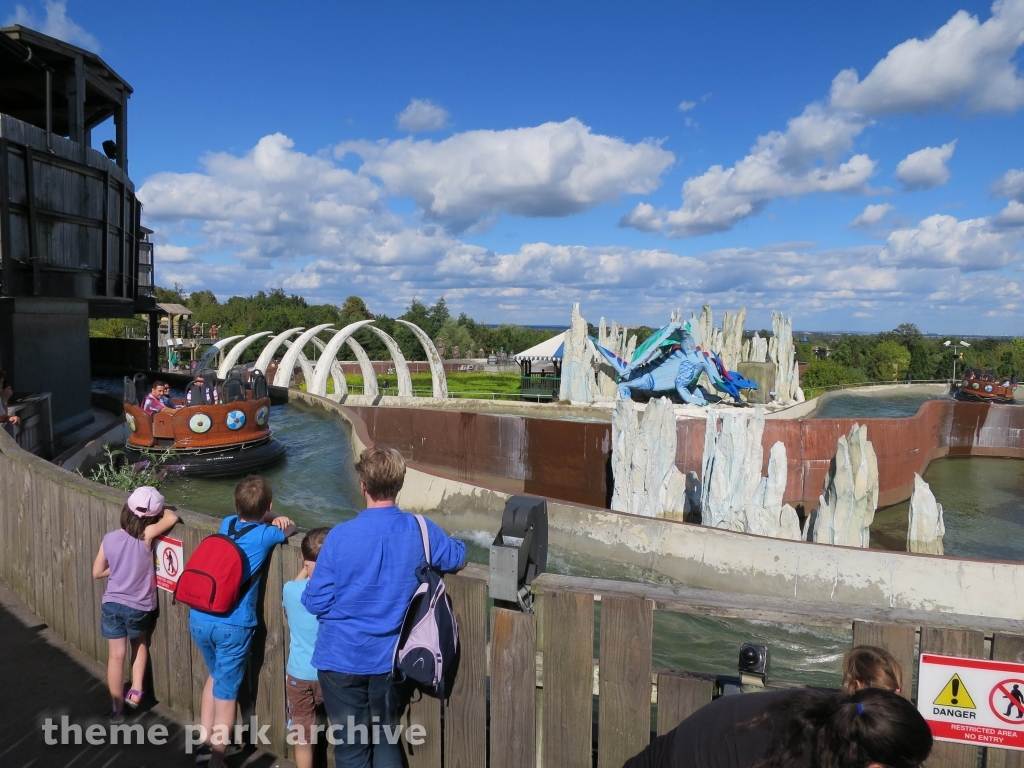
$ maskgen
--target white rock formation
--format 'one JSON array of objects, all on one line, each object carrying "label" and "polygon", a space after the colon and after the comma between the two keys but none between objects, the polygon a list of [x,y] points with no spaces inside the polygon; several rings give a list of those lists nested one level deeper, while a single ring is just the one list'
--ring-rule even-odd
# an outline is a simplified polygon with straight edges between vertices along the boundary
[{"label": "white rock formation", "polygon": [[780,441],[775,443],[770,451],[767,476],[762,478],[752,498],[744,507],[745,531],[756,535],[793,540],[801,540],[801,529],[799,517],[795,509],[790,504],[782,504],[788,478],[787,457],[785,444]]},{"label": "white rock formation", "polygon": [[915,472],[915,486],[910,502],[907,547],[908,552],[944,555],[943,538],[945,531],[942,506],[936,500],[928,484]]},{"label": "white rock formation", "polygon": [[[603,347],[611,351],[626,362],[630,361],[636,346],[636,335],[630,336],[627,341],[627,329],[613,320],[609,329],[602,316],[599,327],[598,343]],[[599,356],[600,365],[597,375],[597,391],[600,396],[613,398],[617,395],[616,371]]]},{"label": "white rock formation", "polygon": [[782,502],[787,482],[787,466],[785,445],[780,441],[773,446],[770,453],[767,477],[760,477],[763,455],[762,441],[764,421],[762,409],[757,408],[753,411],[709,410],[706,425],[700,510],[704,525],[767,536],[797,540],[801,538],[799,518],[794,508]]},{"label": "white rock formation", "polygon": [[766,362],[768,358],[768,340],[760,337],[757,332],[753,337],[743,342],[741,357],[741,361],[758,362]]},{"label": "white rock formation", "polygon": [[781,312],[772,312],[773,336],[769,343],[768,359],[776,365],[776,401],[782,404],[802,402],[804,398],[799,386],[799,374],[792,331],[792,318],[785,318]]},{"label": "white rock formation", "polygon": [[689,510],[687,492],[688,480],[675,466],[677,442],[676,424],[672,402],[667,398],[659,398],[648,403],[642,417],[639,419],[639,406],[631,400],[624,399],[617,401],[612,420],[613,451],[612,462],[614,485],[611,508],[616,511],[652,517],[669,517],[682,520]]},{"label": "white rock formation", "polygon": [[875,452],[867,437],[867,427],[854,423],[848,436],[839,436],[836,453],[824,482],[812,536],[814,542],[868,548],[870,540],[870,526],[873,520],[878,500],[878,467]]},{"label": "white rock formation", "polygon": [[697,344],[704,350],[710,350],[720,353],[722,348],[722,330],[714,326],[713,319],[713,314],[710,305],[703,305],[701,315],[699,320],[700,334],[700,342]]},{"label": "white rock formation", "polygon": [[726,369],[732,371],[741,360],[743,341],[743,329],[746,313],[746,308],[742,307],[737,312],[733,313],[726,311],[723,316],[722,327],[722,338],[721,349],[715,349],[719,354]]},{"label": "white rock formation", "polygon": [[571,324],[564,340],[559,400],[589,403],[594,402],[597,389],[593,366],[594,351],[588,337],[587,323],[581,316],[579,303],[573,303]]},{"label": "white rock formation", "polygon": [[[762,438],[764,423],[762,410],[758,407],[752,412],[713,409],[709,408],[706,417],[706,426],[702,468],[702,490],[701,501],[702,523],[707,526],[742,531],[746,528],[744,508],[757,489],[763,460]],[[721,431],[717,428],[721,420]]]}]

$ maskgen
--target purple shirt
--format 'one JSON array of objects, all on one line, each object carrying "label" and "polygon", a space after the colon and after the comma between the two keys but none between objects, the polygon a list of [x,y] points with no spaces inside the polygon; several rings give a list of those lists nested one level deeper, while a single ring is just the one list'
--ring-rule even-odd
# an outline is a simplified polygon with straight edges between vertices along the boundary
[{"label": "purple shirt", "polygon": [[150,611],[156,608],[157,602],[154,557],[151,550],[144,540],[132,537],[122,529],[105,534],[102,543],[105,555],[110,567],[110,574],[101,603],[114,602],[144,611]]}]

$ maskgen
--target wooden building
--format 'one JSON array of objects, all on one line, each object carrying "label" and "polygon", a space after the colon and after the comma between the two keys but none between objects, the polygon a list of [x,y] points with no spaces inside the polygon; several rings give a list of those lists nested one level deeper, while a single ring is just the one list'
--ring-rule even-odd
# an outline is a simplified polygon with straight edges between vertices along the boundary
[{"label": "wooden building", "polygon": [[[0,199],[0,365],[14,382],[16,393],[51,392],[55,436],[75,430],[91,421],[88,318],[127,317],[154,311],[152,248],[140,223],[141,206],[128,173],[128,101],[133,89],[97,55],[24,27],[0,28]],[[91,129],[112,118],[117,140],[103,142],[102,152],[92,147]]]}]

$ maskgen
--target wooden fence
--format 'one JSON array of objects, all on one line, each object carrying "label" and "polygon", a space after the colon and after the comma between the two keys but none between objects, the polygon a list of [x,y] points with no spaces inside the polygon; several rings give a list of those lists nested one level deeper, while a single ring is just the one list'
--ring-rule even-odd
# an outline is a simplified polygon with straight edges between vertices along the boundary
[{"label": "wooden fence", "polygon": [[[979,658],[985,655],[988,638],[993,659],[1024,661],[1024,627],[1017,621],[757,597],[689,588],[644,585],[546,574],[535,581],[536,615],[489,607],[485,569],[472,566],[446,579],[461,627],[462,653],[457,680],[445,705],[429,697],[413,702],[402,716],[403,725],[422,724],[427,731],[424,744],[406,747],[411,768],[616,768],[650,742],[652,721],[660,735],[713,698],[713,682],[708,677],[651,668],[655,610],[799,624],[853,627],[853,642],[886,646],[912,671],[916,650]],[[103,534],[117,527],[124,495],[65,472],[18,448],[6,434],[0,433],[0,576],[68,643],[103,663],[108,649],[98,630],[103,582],[91,579],[91,564]],[[261,600],[262,620],[253,648],[252,679],[245,706],[270,728],[271,750],[287,757],[284,679],[288,637],[280,597],[282,586],[302,565],[297,546],[279,547],[271,557]],[[189,637],[187,609],[160,592],[160,619],[153,635],[152,689],[157,699],[191,722],[197,718],[207,668]],[[980,755],[976,747],[937,743],[928,768],[976,768]],[[183,540],[186,557],[218,521],[185,512],[185,522],[170,534]],[[1024,767],[1019,753],[988,749],[984,765],[1002,768]]]}]

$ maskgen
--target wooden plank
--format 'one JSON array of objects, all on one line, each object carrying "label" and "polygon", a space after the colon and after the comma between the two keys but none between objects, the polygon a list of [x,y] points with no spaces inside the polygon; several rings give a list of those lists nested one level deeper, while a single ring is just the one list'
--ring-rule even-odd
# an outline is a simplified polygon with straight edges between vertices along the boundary
[{"label": "wooden plank", "polygon": [[[110,510],[111,503],[103,499],[94,497],[92,508],[92,539],[90,549],[94,558],[102,541],[103,536],[108,532],[116,529],[119,525],[119,520],[112,524]],[[108,579],[95,579],[92,583],[92,613],[94,620],[94,634],[96,646],[96,659],[105,665],[108,658],[109,646],[108,641],[103,638],[100,630],[101,620],[102,597]],[[91,561],[87,567],[91,570]]]},{"label": "wooden plank", "polygon": [[[1024,635],[1017,635],[1002,633],[995,633],[992,639],[991,654],[993,660],[1024,663]],[[1024,751],[999,749],[988,747],[985,751],[985,768],[1024,768]]]},{"label": "wooden plank", "polygon": [[40,270],[40,261],[37,226],[38,220],[36,213],[36,199],[34,175],[34,152],[32,146],[25,146],[25,162],[28,212],[28,232],[29,254],[33,278],[32,283],[33,287],[32,293],[37,296],[41,294]]},{"label": "wooden plank", "polygon": [[534,615],[492,607],[491,614],[490,744],[491,768],[534,768],[536,761],[535,735],[536,697],[536,628]]},{"label": "wooden plank", "polygon": [[271,750],[283,755],[286,748],[286,725],[284,679],[285,675],[284,619],[282,599],[282,556],[279,547],[275,547],[265,568],[265,573],[261,587],[262,622],[253,643],[254,652],[251,661],[252,665],[250,673],[256,684],[255,713],[261,724],[272,724],[267,734],[271,744]]},{"label": "wooden plank", "polygon": [[644,749],[650,743],[651,703],[651,661],[653,646],[653,602],[645,600],[614,598],[605,598],[601,603],[600,637],[598,768],[619,768],[624,762]]},{"label": "wooden plank", "polygon": [[11,236],[11,231],[9,167],[9,154],[8,139],[0,136],[0,294],[13,296],[14,290],[12,285],[14,265]]},{"label": "wooden plank", "polygon": [[[438,699],[424,695],[417,689],[408,705],[402,721],[404,725],[402,743],[406,753],[408,768],[441,768],[442,762],[441,705]],[[416,745],[408,743],[408,729],[414,725],[420,725],[425,731],[422,744]]]},{"label": "wooden plank", "polygon": [[562,768],[592,768],[593,652],[594,601],[592,595],[552,592],[539,595],[537,600],[544,658],[543,676],[542,749],[544,765]]},{"label": "wooden plank", "polygon": [[[162,605],[162,618],[166,627],[166,632],[168,667],[168,690],[170,706],[183,717],[189,720],[193,718],[192,674],[191,663],[191,639],[189,629],[189,608],[181,604],[175,604],[170,593],[163,593],[167,596],[165,613]],[[185,526],[177,525],[168,535],[183,541],[183,551],[191,552],[191,549],[185,549]]]},{"label": "wooden plank", "polygon": [[452,600],[459,629],[460,655],[457,673],[445,710],[444,755],[446,768],[473,768],[486,765],[486,694],[487,661],[486,657],[487,613],[487,583],[479,580],[456,575],[446,577],[446,589]]},{"label": "wooden plank", "polygon": [[760,621],[836,627],[847,629],[854,620],[913,627],[927,626],[952,629],[968,626],[988,631],[1024,633],[1024,620],[926,611],[877,607],[855,604],[805,600],[758,595],[749,595],[692,587],[676,587],[567,576],[545,573],[538,577],[532,584],[535,595],[550,592],[575,592],[611,597],[628,597],[653,600],[656,609],[680,613]]},{"label": "wooden plank", "polygon": [[60,566],[62,573],[62,592],[61,599],[64,616],[64,631],[62,637],[72,646],[77,648],[79,642],[77,586],[77,570],[76,566],[77,552],[75,545],[74,523],[75,517],[75,502],[78,495],[72,488],[60,487],[57,507],[60,523]]},{"label": "wooden plank", "polygon": [[657,735],[661,736],[669,732],[698,709],[711,702],[714,692],[714,679],[710,676],[701,676],[682,673],[663,672],[658,674],[657,719]]},{"label": "wooden plank", "polygon": [[157,589],[159,617],[151,633],[150,642],[150,676],[152,684],[152,692],[158,702],[167,706],[171,706],[169,687],[169,665],[173,665],[175,661],[171,659],[168,646],[167,627],[169,616],[169,607],[170,601],[168,593]]},{"label": "wooden plank", "polygon": [[[920,647],[921,653],[931,653],[968,658],[982,658],[984,654],[984,633],[979,631],[957,631],[924,626],[921,630]],[[936,741],[931,754],[926,763],[926,768],[978,768],[978,748],[968,745]]]},{"label": "wooden plank", "polygon": [[868,645],[881,648],[892,654],[902,666],[903,686],[899,694],[910,701],[913,687],[916,633],[913,627],[907,627],[856,621],[853,624],[853,646]]},{"label": "wooden plank", "polygon": [[95,621],[93,614],[93,579],[91,573],[92,564],[96,553],[92,548],[92,501],[89,496],[78,496],[78,502],[74,509],[75,519],[75,546],[79,556],[75,564],[79,637],[79,650],[91,658],[96,658]]},{"label": "wooden plank", "polygon": [[45,620],[59,636],[63,636],[63,613],[58,597],[62,587],[61,583],[62,573],[57,567],[58,559],[56,542],[58,526],[56,522],[58,485],[47,478],[40,477],[37,486],[39,505],[39,515],[42,521],[41,566],[43,573],[44,593],[42,600]]}]

